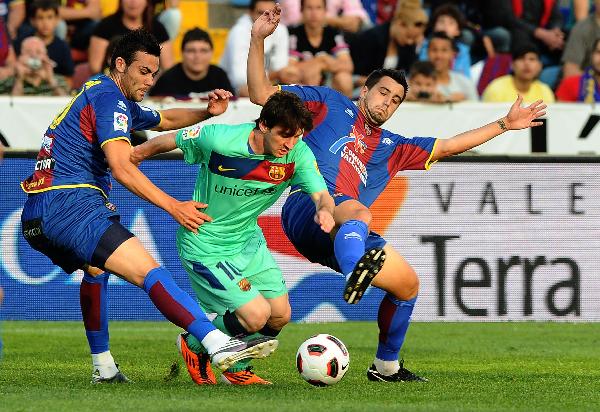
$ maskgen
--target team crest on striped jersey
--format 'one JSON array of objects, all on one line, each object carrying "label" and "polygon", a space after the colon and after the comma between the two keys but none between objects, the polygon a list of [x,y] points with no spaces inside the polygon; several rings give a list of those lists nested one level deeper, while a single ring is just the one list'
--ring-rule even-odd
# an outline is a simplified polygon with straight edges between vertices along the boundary
[{"label": "team crest on striped jersey", "polygon": [[275,165],[271,165],[268,173],[270,178],[275,181],[279,181],[284,179],[286,175],[286,170],[284,166]]}]

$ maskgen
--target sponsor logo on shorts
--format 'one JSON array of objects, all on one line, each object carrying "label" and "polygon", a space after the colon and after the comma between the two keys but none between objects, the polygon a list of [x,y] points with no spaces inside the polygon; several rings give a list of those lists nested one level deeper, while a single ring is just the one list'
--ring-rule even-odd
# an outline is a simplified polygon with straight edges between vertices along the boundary
[{"label": "sponsor logo on shorts", "polygon": [[113,124],[115,132],[116,131],[122,131],[126,133],[128,132],[128,116],[122,113],[118,112],[114,112],[114,120]]},{"label": "sponsor logo on shorts", "polygon": [[36,161],[35,167],[35,171],[52,170],[54,169],[56,163],[54,158],[41,158]]},{"label": "sponsor logo on shorts", "polygon": [[35,228],[25,230],[24,228],[23,232],[23,235],[25,239],[30,239],[37,236],[41,235],[42,233],[41,227],[33,227]]},{"label": "sponsor logo on shorts", "polygon": [[106,202],[105,205],[106,208],[113,212],[116,212],[117,210],[116,206],[110,202]]},{"label": "sponsor logo on shorts", "polygon": [[243,278],[237,283],[240,289],[241,290],[245,292],[251,290],[251,285],[249,281],[245,278]]},{"label": "sponsor logo on shorts", "polygon": [[284,179],[286,175],[286,171],[284,166],[281,166],[271,165],[269,171],[269,177],[273,180],[278,181]]}]

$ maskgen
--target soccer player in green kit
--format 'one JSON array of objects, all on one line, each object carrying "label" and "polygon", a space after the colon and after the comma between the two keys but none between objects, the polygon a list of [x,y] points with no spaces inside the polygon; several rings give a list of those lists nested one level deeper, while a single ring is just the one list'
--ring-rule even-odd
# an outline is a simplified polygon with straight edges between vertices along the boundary
[{"label": "soccer player in green kit", "polygon": [[[333,216],[334,202],[317,167],[314,155],[300,138],[312,128],[312,115],[295,94],[281,91],[272,95],[263,107],[259,118],[255,122],[237,125],[198,125],[173,133],[159,136],[135,148],[131,160],[136,164],[151,156],[178,148],[183,151],[185,161],[190,164],[201,164],[193,196],[194,200],[208,204],[204,212],[213,219],[199,227],[197,234],[180,227],[177,233],[177,248],[203,310],[217,314],[213,325],[233,336],[249,336],[257,333],[274,338],[290,319],[291,313],[286,286],[280,270],[267,248],[265,238],[257,222],[258,216],[275,202],[289,185],[298,185],[310,195],[316,207],[315,222],[328,234],[334,226]],[[187,332],[178,336],[178,345],[193,381],[198,384],[216,384],[216,378],[210,367],[210,360],[198,340]],[[224,372],[221,379],[226,383],[242,385],[271,383],[254,374],[245,359]]]}]

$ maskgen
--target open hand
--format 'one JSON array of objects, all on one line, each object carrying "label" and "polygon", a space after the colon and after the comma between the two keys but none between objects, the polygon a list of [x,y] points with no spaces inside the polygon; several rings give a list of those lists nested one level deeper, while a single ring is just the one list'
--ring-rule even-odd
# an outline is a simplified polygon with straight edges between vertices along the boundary
[{"label": "open hand", "polygon": [[278,25],[280,20],[281,14],[281,9],[278,3],[274,8],[270,10],[264,12],[253,24],[251,32],[252,37],[257,37],[263,39],[267,37],[274,32]]},{"label": "open hand", "polygon": [[325,233],[330,233],[335,225],[335,221],[332,214],[329,212],[324,210],[320,210],[315,213],[314,220],[320,227]]},{"label": "open hand", "polygon": [[202,203],[190,200],[181,202],[177,201],[170,208],[169,212],[178,223],[194,233],[197,233],[200,225],[212,221],[212,218],[199,210],[207,207],[207,204]]},{"label": "open hand", "polygon": [[517,99],[510,109],[506,117],[507,121],[507,128],[511,130],[517,130],[532,127],[539,126],[543,124],[542,122],[536,120],[545,115],[547,106],[542,100],[538,100],[530,105],[525,107],[521,107],[523,100],[523,96],[518,95]]},{"label": "open hand", "polygon": [[233,96],[231,92],[221,89],[216,89],[211,92],[208,95],[209,100],[207,109],[210,114],[214,116],[217,116],[225,112],[228,106],[229,99]]}]

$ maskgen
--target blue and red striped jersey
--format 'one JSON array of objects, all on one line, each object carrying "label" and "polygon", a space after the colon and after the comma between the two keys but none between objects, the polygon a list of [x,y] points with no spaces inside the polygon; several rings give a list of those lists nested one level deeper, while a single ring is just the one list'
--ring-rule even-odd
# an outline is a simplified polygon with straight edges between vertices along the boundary
[{"label": "blue and red striped jersey", "polygon": [[130,141],[130,133],[132,129],[141,130],[158,126],[161,118],[158,112],[126,99],[114,81],[109,76],[101,75],[86,82],[80,91],[54,119],[44,134],[33,175],[20,184],[26,193],[35,193],[55,189],[89,187],[100,190],[107,198],[111,187],[109,167],[102,146],[107,143],[116,140]]},{"label": "blue and red striped jersey", "polygon": [[436,139],[431,137],[405,137],[368,124],[364,116],[352,101],[335,90],[325,87],[301,86],[281,86],[281,89],[295,93],[304,101],[305,105],[313,114],[314,127],[303,139],[314,153],[320,170],[332,195],[341,194],[349,196],[368,206],[372,204],[399,170],[429,169]]}]

